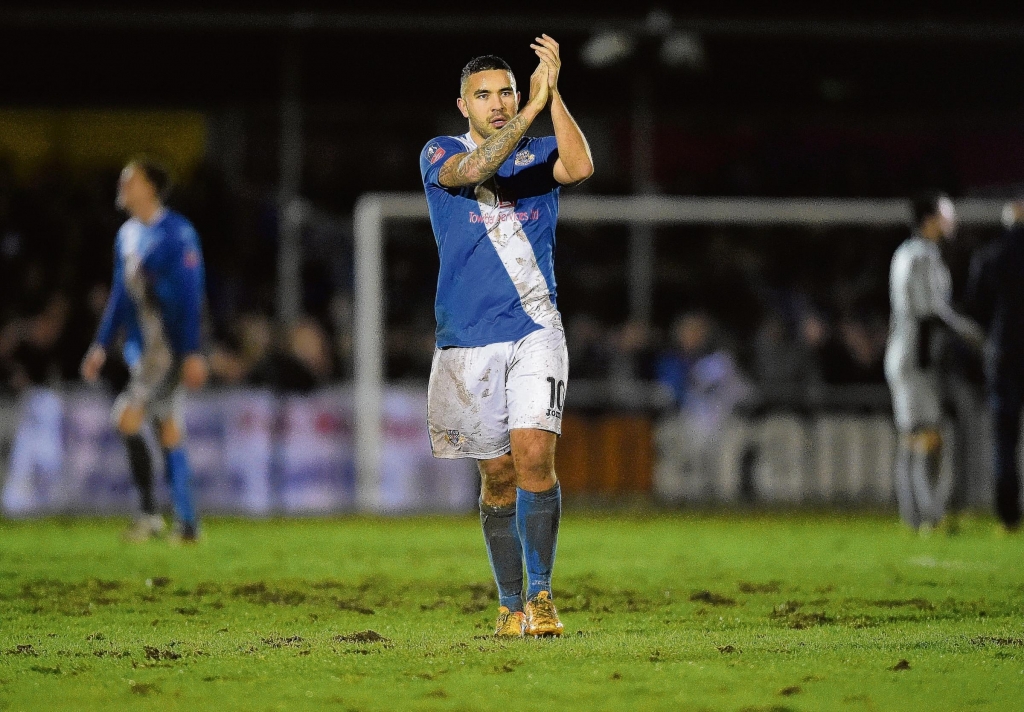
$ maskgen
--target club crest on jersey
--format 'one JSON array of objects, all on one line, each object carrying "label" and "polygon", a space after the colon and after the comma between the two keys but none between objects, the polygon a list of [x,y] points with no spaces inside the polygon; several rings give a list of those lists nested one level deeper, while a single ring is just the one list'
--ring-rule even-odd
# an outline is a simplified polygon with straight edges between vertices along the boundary
[{"label": "club crest on jersey", "polygon": [[524,149],[515,154],[514,164],[517,166],[526,166],[531,164],[535,159],[535,155],[528,150],[530,149]]},{"label": "club crest on jersey", "polygon": [[435,143],[433,143],[427,148],[426,157],[430,164],[434,164],[445,155],[445,151],[442,147]]}]

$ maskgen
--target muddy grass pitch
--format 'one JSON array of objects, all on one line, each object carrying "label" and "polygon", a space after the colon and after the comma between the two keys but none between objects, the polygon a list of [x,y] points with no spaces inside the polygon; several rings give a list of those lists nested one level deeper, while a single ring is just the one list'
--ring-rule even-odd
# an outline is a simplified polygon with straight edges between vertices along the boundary
[{"label": "muddy grass pitch", "polygon": [[497,606],[476,517],[370,518],[253,521],[210,519],[198,546],[173,549],[163,542],[127,546],[117,539],[125,519],[0,521],[0,710],[78,709],[201,710],[502,710],[529,705],[552,710],[1020,710],[1024,680],[1024,537],[999,537],[991,518],[966,517],[957,535],[911,536],[892,517],[875,515],[657,514],[582,514],[570,512],[563,521],[553,593],[567,630],[564,638],[499,642],[489,636]]}]

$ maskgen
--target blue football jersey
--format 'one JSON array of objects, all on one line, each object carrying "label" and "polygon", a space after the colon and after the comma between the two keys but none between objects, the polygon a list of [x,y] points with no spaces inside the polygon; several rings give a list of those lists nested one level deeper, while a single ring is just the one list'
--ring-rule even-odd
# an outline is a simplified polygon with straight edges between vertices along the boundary
[{"label": "blue football jersey", "polygon": [[120,329],[125,331],[124,357],[132,366],[148,348],[165,345],[174,355],[183,356],[200,349],[202,317],[205,295],[204,263],[197,233],[191,223],[179,213],[167,209],[149,226],[134,218],[125,222],[119,230],[115,243],[114,269],[110,295],[95,340],[107,349]]},{"label": "blue football jersey", "polygon": [[552,174],[558,155],[555,137],[524,138],[494,176],[480,185],[451,189],[441,186],[437,177],[444,162],[453,155],[477,148],[468,133],[458,137],[445,136],[432,139],[421,152],[420,165],[431,221],[440,260],[435,306],[437,347],[473,347],[518,340],[541,327],[562,327],[556,300],[556,285],[553,266],[559,187]]}]

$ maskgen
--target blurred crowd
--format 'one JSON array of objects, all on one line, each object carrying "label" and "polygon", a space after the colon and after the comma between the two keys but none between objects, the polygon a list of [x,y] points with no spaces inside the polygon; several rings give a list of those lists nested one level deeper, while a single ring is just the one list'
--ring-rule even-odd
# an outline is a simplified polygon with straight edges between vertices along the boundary
[{"label": "blurred crowd", "polygon": [[[782,248],[773,236],[742,234],[701,239],[688,235],[683,256],[664,255],[653,317],[644,322],[604,308],[587,260],[607,258],[600,249],[558,254],[560,306],[565,317],[573,379],[658,380],[670,389],[678,406],[714,388],[741,395],[752,387],[797,388],[812,384],[883,384],[882,363],[888,320],[887,263],[904,230],[865,239],[863,235],[839,236],[803,236],[819,253]],[[203,165],[173,193],[171,204],[193,220],[202,238],[207,266],[209,307],[208,348],[213,386],[254,385],[289,391],[306,391],[351,378],[352,332],[351,227],[336,226],[330,235],[305,235],[307,260],[303,268],[302,317],[286,325],[273,319],[277,214],[272,200],[231,190],[215,169]],[[65,384],[77,381],[79,363],[92,338],[107,297],[114,236],[123,218],[113,207],[116,172],[86,175],[54,166],[29,180],[17,179],[11,167],[0,160],[0,390],[14,394],[32,384]],[[425,224],[394,233],[387,260],[387,377],[426,381],[433,349],[433,293],[436,277],[436,252]],[[115,385],[127,375],[117,359],[110,359],[106,375]],[[612,270],[624,290],[623,269]]]},{"label": "blurred crowd", "polygon": [[592,314],[579,314],[568,320],[567,331],[572,372],[575,378],[659,381],[671,390],[675,404],[681,407],[693,398],[714,389],[740,395],[757,386],[782,394],[816,385],[884,384],[882,365],[887,329],[885,315],[864,319],[845,317],[833,323],[812,308],[790,320],[777,313],[766,314],[749,338],[742,338],[709,311],[701,309],[679,313],[665,330],[644,323],[630,320],[614,328],[603,327]]}]

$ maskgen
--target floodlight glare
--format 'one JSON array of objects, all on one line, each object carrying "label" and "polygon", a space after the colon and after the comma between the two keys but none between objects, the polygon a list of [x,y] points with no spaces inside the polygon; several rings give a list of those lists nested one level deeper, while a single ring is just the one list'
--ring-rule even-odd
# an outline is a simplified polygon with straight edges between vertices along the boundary
[{"label": "floodlight glare", "polygon": [[672,31],[665,38],[660,48],[659,55],[662,62],[671,67],[699,70],[703,69],[706,63],[706,55],[704,45],[700,36],[692,32]]},{"label": "floodlight glare", "polygon": [[583,46],[581,50],[581,61],[588,66],[595,68],[600,68],[612,65],[624,60],[632,54],[634,49],[634,40],[632,36],[626,33],[617,31],[602,31],[591,36]]}]

